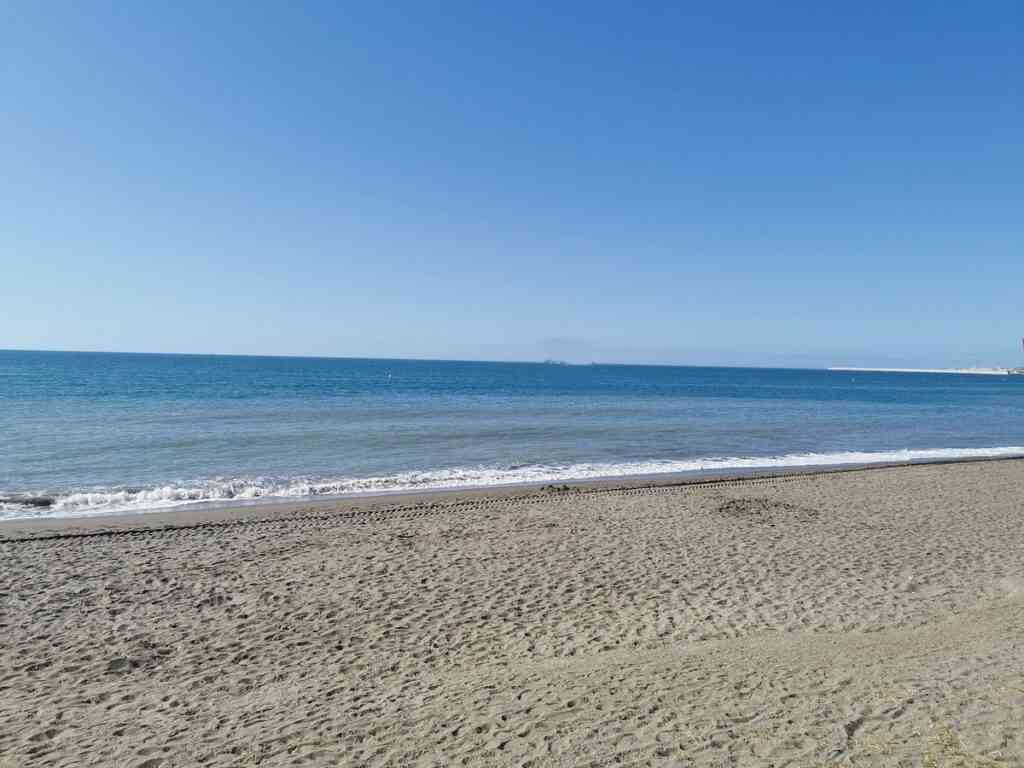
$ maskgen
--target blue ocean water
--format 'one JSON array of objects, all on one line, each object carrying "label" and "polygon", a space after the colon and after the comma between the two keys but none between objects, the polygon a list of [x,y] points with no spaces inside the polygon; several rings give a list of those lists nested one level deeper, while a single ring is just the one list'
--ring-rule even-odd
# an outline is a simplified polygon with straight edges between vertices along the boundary
[{"label": "blue ocean water", "polygon": [[205,502],[231,502],[378,491],[467,486],[670,472],[1024,454],[1024,376],[837,372],[805,370],[387,360],[0,351],[0,517],[89,514]]}]

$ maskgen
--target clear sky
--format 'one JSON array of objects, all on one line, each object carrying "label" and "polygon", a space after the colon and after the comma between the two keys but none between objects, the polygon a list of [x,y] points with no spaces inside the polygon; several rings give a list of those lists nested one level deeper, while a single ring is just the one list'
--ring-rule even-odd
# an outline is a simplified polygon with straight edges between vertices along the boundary
[{"label": "clear sky", "polygon": [[0,8],[0,348],[29,348],[506,359],[564,359],[773,365],[1024,364],[1024,5],[1008,2],[485,3],[15,2]]}]

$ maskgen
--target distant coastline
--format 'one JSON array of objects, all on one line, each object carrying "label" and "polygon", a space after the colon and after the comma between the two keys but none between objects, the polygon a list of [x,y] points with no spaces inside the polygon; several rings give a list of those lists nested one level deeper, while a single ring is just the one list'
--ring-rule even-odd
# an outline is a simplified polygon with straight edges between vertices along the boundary
[{"label": "distant coastline", "polygon": [[910,368],[856,367],[831,367],[826,370],[838,372],[876,372],[899,373],[923,373],[956,374],[987,375],[1015,375],[1024,374],[1024,369],[1002,368],[983,368],[979,367],[973,368]]}]

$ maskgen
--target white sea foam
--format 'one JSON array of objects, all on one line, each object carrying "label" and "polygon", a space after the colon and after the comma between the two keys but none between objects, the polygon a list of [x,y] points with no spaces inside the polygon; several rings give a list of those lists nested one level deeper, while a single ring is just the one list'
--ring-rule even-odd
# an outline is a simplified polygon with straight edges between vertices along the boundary
[{"label": "white sea foam", "polygon": [[562,465],[531,465],[512,468],[470,467],[425,471],[413,471],[373,477],[311,478],[217,478],[188,485],[170,485],[141,489],[94,489],[44,497],[37,494],[7,494],[0,502],[0,518],[7,519],[30,517],[67,517],[162,509],[200,503],[215,504],[242,503],[257,500],[289,500],[386,492],[501,486],[525,483],[552,482],[679,473],[853,465],[1024,456],[1024,446],[986,448],[897,450],[872,452],[805,453],[766,457],[726,457],[617,463],[585,463]]}]

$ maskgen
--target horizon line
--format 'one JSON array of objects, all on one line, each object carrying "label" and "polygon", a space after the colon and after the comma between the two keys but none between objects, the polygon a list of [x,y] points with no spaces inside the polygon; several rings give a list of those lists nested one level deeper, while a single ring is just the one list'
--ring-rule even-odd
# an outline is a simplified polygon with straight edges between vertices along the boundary
[{"label": "horizon line", "polygon": [[[518,359],[508,360],[434,357],[373,357],[346,355],[317,355],[284,353],[264,354],[252,353],[196,352],[126,351],[95,349],[40,349],[0,347],[0,353],[87,354],[106,355],[161,356],[251,358],[257,359],[338,360],[457,363],[478,363],[520,365],[552,365],[570,367],[606,366],[629,367],[688,368],[775,370],[881,373],[888,372],[954,372],[966,370],[971,366],[913,368],[821,365],[817,366],[721,364],[630,362],[570,362],[558,359]],[[990,369],[996,368],[1009,369],[1013,366],[990,366],[973,366]]]},{"label": "horizon line", "polygon": [[828,366],[815,367],[801,366],[767,365],[672,363],[610,362],[593,361],[585,362],[570,362],[552,358],[507,360],[433,357],[372,357],[345,355],[317,355],[281,353],[271,354],[245,353],[129,351],[94,349],[40,349],[0,347],[0,353],[13,352],[29,353],[161,356],[212,357],[326,360],[379,360],[401,362],[428,362],[548,365],[575,367],[604,366],[682,368],[718,368],[739,369],[828,371]]}]

